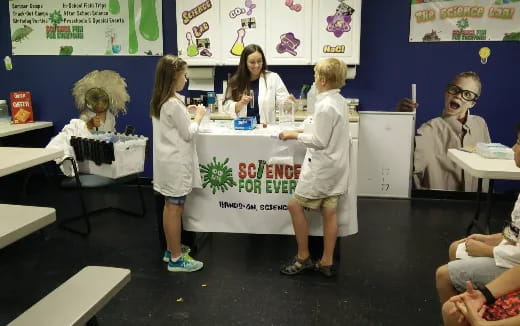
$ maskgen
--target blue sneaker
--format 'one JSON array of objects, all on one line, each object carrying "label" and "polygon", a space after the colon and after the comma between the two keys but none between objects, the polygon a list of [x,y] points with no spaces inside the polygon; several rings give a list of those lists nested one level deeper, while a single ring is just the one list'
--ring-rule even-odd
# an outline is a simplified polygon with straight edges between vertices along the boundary
[{"label": "blue sneaker", "polygon": [[[167,263],[170,259],[171,257],[171,253],[167,248],[164,253],[163,258],[162,260]],[[186,245],[182,244],[181,245],[181,250],[182,254],[189,254],[191,250],[191,248]]]},{"label": "blue sneaker", "polygon": [[203,268],[203,263],[192,258],[187,254],[184,254],[175,262],[171,260],[168,263],[167,269],[171,272],[192,272],[197,271]]}]

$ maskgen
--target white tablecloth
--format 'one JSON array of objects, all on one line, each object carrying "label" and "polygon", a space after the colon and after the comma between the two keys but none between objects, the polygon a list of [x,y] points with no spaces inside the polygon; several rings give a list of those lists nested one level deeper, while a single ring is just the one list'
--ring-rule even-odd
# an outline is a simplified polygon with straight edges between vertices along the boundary
[{"label": "white tablecloth", "polygon": [[[183,225],[186,230],[204,232],[254,233],[261,234],[293,234],[290,215],[287,209],[287,203],[295,187],[305,152],[305,147],[298,145],[296,141],[282,141],[275,138],[281,127],[274,125],[250,131],[236,131],[231,129],[229,122],[201,124],[201,132],[197,139],[197,148],[204,188],[194,190],[188,197],[185,207]],[[357,233],[357,204],[355,177],[350,179],[348,193],[340,199],[338,210],[339,237]],[[306,211],[310,220],[310,235],[322,235],[322,219],[318,211]],[[351,164],[351,175],[356,176],[355,164]],[[282,126],[295,129],[298,124]],[[267,162],[260,169],[261,161]]]}]

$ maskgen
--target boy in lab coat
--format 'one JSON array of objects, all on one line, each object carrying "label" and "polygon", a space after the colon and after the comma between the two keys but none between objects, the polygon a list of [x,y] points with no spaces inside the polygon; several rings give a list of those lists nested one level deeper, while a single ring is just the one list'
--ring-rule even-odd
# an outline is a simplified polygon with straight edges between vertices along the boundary
[{"label": "boy in lab coat", "polygon": [[[279,134],[281,140],[295,139],[307,148],[300,177],[294,193],[288,203],[298,247],[297,255],[288,263],[281,268],[281,273],[288,275],[294,275],[308,269],[314,269],[329,277],[335,275],[335,268],[333,264],[333,254],[338,232],[337,213],[337,206],[339,197],[347,192],[347,188],[349,169],[349,134],[348,111],[345,105],[345,100],[340,93],[340,88],[345,85],[347,67],[340,59],[328,58],[319,62],[314,69],[315,84],[318,93],[312,123],[303,130],[297,131],[284,131]],[[308,222],[304,214],[304,208],[315,209],[320,209],[323,219],[324,240],[323,253],[321,259],[315,263],[311,260],[308,244]]]}]

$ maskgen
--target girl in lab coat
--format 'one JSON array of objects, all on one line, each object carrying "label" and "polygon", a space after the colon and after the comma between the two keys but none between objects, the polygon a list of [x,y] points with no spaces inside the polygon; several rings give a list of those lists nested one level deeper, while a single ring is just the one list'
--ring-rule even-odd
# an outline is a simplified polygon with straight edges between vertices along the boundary
[{"label": "girl in lab coat", "polygon": [[[295,191],[288,204],[295,233],[298,249],[296,256],[288,263],[281,268],[281,273],[288,275],[295,275],[307,269],[315,269],[327,277],[334,276],[336,272],[333,263],[333,254],[338,232],[337,213],[338,198],[347,192],[349,168],[349,133],[348,111],[345,107],[345,100],[340,93],[340,88],[345,85],[347,67],[340,59],[328,58],[319,62],[315,67],[315,84],[318,92],[312,122],[305,130],[298,131],[290,130],[281,132],[278,137],[283,140],[295,139],[307,148],[299,179]],[[304,213],[305,208],[312,209],[320,209],[323,219],[324,244],[322,258],[315,264],[311,259],[308,244],[308,222]]]},{"label": "girl in lab coat", "polygon": [[[201,187],[201,180],[195,141],[201,121],[206,111],[202,106],[197,107],[193,105],[186,107],[181,97],[177,92],[182,90],[186,83],[187,63],[180,58],[172,55],[165,55],[159,61],[156,68],[154,89],[150,105],[150,114],[153,126],[153,189],[165,196],[165,204],[163,210],[163,223],[167,247],[163,257],[164,262],[168,262],[168,270],[174,272],[190,272],[199,270],[203,267],[203,263],[192,258],[188,254],[190,248],[181,244],[181,219],[186,198],[194,187]],[[189,111],[195,111],[195,118],[191,121]]]},{"label": "girl in lab coat", "polygon": [[286,100],[294,100],[294,96],[289,94],[286,87],[278,74],[267,70],[267,65],[264,53],[260,46],[253,44],[246,46],[241,54],[238,68],[236,72],[229,81],[225,96],[224,111],[234,117],[238,117],[255,116],[258,123],[272,123],[276,122],[275,109],[276,106],[281,107]]}]

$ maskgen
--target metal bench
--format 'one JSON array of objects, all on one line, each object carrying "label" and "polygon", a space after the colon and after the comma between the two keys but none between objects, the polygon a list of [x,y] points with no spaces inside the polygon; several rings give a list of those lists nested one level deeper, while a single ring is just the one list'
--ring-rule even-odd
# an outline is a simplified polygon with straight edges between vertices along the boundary
[{"label": "metal bench", "polygon": [[62,326],[93,324],[97,324],[95,316],[130,280],[130,269],[99,266],[87,266],[23,313],[7,326],[30,325],[45,325]]},{"label": "metal bench", "polygon": [[0,204],[0,249],[38,230],[52,223],[56,220],[56,213],[54,208],[45,207],[27,206]]}]

